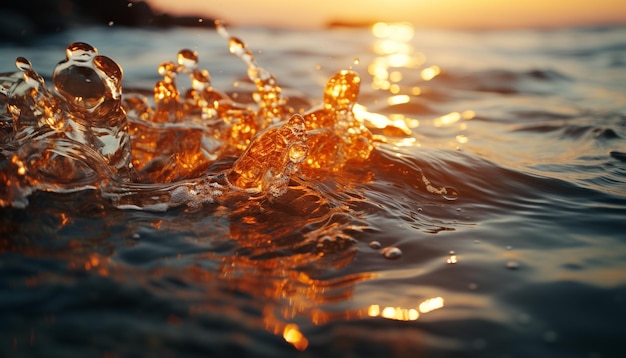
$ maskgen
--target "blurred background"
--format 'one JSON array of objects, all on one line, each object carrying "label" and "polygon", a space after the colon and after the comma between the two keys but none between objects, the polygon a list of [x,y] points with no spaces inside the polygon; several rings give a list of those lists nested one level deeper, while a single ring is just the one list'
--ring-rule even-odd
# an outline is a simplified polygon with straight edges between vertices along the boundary
[{"label": "blurred background", "polygon": [[362,1],[352,0],[336,2],[331,5],[314,2],[296,2],[285,0],[261,1],[245,0],[213,1],[191,0],[174,2],[166,0],[132,1],[125,0],[99,1],[57,0],[27,0],[4,3],[0,11],[3,20],[0,24],[0,40],[23,41],[42,33],[57,32],[73,27],[89,24],[152,27],[184,26],[189,27],[212,27],[212,19],[218,18],[237,26],[259,26],[273,28],[322,28],[332,26],[361,26],[379,21],[390,22],[407,21],[420,28],[487,29],[502,28],[551,28],[575,26],[604,26],[624,23],[626,19],[626,2],[618,0],[597,0],[592,2],[581,0],[553,0],[502,1],[478,0],[473,1],[453,0],[414,0]]}]

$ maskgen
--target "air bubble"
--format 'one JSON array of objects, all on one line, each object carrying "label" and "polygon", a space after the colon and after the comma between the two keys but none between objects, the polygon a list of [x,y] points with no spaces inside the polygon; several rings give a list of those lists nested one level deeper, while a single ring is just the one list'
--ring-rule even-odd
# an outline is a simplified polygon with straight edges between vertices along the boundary
[{"label": "air bubble", "polygon": [[391,246],[390,247],[386,247],[384,248],[380,251],[383,256],[388,259],[397,259],[402,255],[402,251],[399,248]]}]

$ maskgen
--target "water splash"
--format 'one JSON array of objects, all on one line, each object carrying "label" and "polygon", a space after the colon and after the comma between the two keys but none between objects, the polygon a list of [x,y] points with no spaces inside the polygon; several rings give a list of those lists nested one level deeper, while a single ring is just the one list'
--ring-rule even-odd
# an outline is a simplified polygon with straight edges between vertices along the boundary
[{"label": "water splash", "polygon": [[[228,49],[245,63],[249,79],[255,84],[254,105],[240,103],[212,86],[209,70],[199,68],[198,52],[187,49],[180,50],[174,61],[162,62],[157,71],[162,78],[153,87],[153,103],[141,92],[122,93],[123,69],[110,58],[100,55],[95,47],[81,42],[71,43],[66,50],[66,58],[55,67],[52,78],[53,89],[48,89],[43,79],[27,59],[20,57],[16,60],[17,71],[1,78],[0,92],[6,96],[6,112],[11,118],[11,129],[1,140],[3,190],[0,199],[1,206],[27,206],[27,196],[37,190],[64,192],[84,188],[97,189],[118,208],[163,210],[182,205],[197,208],[238,191],[247,195],[278,197],[285,193],[295,176],[318,178],[341,172],[348,162],[366,162],[375,147],[375,138],[362,120],[354,114],[362,78],[353,70],[341,70],[330,77],[324,90],[322,104],[295,115],[274,76],[258,64],[251,51],[243,41],[230,35],[219,21],[216,30],[228,40]],[[453,201],[457,195],[454,189],[435,188],[423,177],[427,189]],[[191,88],[181,88],[175,80],[182,74],[189,76]]]},{"label": "water splash", "polygon": [[[199,67],[199,54],[189,49],[181,49],[174,60],[161,63],[156,71],[161,76],[150,91],[122,92],[123,69],[110,58],[100,55],[95,47],[80,41],[67,46],[66,57],[54,68],[50,90],[28,60],[20,56],[16,61],[17,71],[0,78],[0,105],[4,105],[11,126],[0,131],[0,206],[28,207],[28,197],[36,191],[64,193],[91,190],[95,196],[118,209],[163,212],[179,206],[190,212],[227,217],[229,238],[237,242],[237,255],[226,257],[219,276],[250,291],[252,296],[283,300],[286,289],[306,298],[294,300],[288,294],[290,312],[262,312],[265,328],[283,338],[299,350],[305,350],[309,341],[292,320],[306,312],[316,324],[336,319],[338,314],[319,310],[329,286],[336,285],[348,294],[355,282],[371,278],[371,274],[363,273],[329,283],[316,280],[294,269],[303,265],[340,267],[350,262],[356,253],[354,235],[370,228],[360,219],[368,197],[363,193],[374,172],[353,172],[355,167],[366,167],[383,136],[372,135],[362,106],[357,105],[362,78],[353,70],[339,70],[328,79],[318,106],[295,112],[273,74],[260,66],[244,42],[232,36],[218,22],[217,31],[228,40],[228,49],[246,64],[248,77],[255,87],[252,97],[255,103],[243,103],[213,87],[209,71]],[[391,319],[416,320],[417,310],[385,307],[379,316]],[[398,248],[373,241],[368,245],[387,260],[400,259],[404,253]],[[422,173],[426,190],[452,201],[457,191],[446,187],[434,188]],[[281,279],[270,291],[265,287],[267,274],[277,277],[286,277],[293,287],[286,287]],[[357,309],[345,311],[345,318],[376,316],[373,310]],[[181,87],[180,76],[189,76],[190,88]],[[243,272],[257,273],[261,279],[245,274],[242,279],[233,277]]]},{"label": "water splash", "polygon": [[247,66],[247,70],[248,78],[256,85],[256,90],[253,94],[253,98],[258,106],[257,116],[261,122],[260,125],[263,127],[282,121],[286,115],[294,111],[287,106],[288,99],[282,95],[282,90],[278,84],[273,74],[257,64],[252,52],[242,40],[236,37],[230,35],[225,27],[220,21],[216,21],[216,29],[221,36],[228,39],[230,52],[240,58]]}]

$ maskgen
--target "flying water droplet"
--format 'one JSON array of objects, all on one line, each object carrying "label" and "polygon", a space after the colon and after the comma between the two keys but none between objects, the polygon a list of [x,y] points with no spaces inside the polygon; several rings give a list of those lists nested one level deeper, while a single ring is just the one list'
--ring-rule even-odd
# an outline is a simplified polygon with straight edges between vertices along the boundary
[{"label": "flying water droplet", "polygon": [[180,50],[177,56],[177,63],[182,66],[185,71],[190,72],[194,70],[198,67],[198,53],[189,49],[184,49]]},{"label": "flying water droplet", "polygon": [[380,242],[378,241],[371,241],[369,244],[369,245],[372,249],[379,250],[382,246]]},{"label": "flying water droplet", "polygon": [[16,60],[16,68],[17,66],[18,70],[23,71],[32,70],[32,66],[31,62],[27,59],[23,57],[18,57]]}]

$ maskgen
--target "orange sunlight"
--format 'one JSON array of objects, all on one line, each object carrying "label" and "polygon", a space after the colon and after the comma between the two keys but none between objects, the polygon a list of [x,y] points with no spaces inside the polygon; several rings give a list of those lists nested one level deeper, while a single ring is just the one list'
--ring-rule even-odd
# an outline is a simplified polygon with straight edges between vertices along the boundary
[{"label": "orange sunlight", "polygon": [[265,1],[243,0],[214,1],[192,0],[173,2],[169,0],[146,0],[158,12],[166,12],[176,15],[195,15],[220,18],[229,23],[240,26],[256,26],[310,28],[322,27],[332,22],[361,24],[379,21],[409,21],[419,27],[472,28],[560,27],[569,26],[613,24],[626,24],[626,1],[618,0],[597,0],[593,1],[581,0],[517,0],[503,1],[481,0],[468,1],[464,0],[344,0],[322,5],[318,2],[296,2],[289,0],[271,0]]}]

